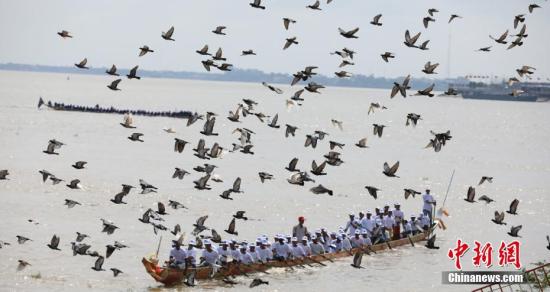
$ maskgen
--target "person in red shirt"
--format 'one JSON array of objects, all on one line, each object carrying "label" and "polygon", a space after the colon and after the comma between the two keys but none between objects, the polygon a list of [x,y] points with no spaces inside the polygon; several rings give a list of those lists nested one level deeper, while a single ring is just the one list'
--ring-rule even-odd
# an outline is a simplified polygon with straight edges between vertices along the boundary
[{"label": "person in red shirt", "polygon": [[308,233],[307,227],[304,226],[305,218],[302,216],[301,215],[298,219],[298,225],[294,226],[292,232],[292,237],[300,238],[300,239],[307,235]]}]

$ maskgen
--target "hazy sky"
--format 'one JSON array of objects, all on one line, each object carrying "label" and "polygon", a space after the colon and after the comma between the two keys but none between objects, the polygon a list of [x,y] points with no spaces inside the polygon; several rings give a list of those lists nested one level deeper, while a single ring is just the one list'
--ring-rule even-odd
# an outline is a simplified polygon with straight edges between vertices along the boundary
[{"label": "hazy sky", "polygon": [[[247,0],[146,1],[142,0],[102,0],[86,1],[64,0],[0,0],[0,62],[70,66],[87,56],[90,67],[105,67],[115,63],[120,69],[135,66],[149,70],[204,71],[200,62],[204,58],[194,52],[207,43],[213,51],[221,46],[229,62],[240,68],[254,68],[269,72],[292,73],[308,65],[318,65],[320,73],[329,74],[338,71],[339,57],[328,53],[347,46],[357,52],[355,66],[344,68],[353,73],[382,76],[424,75],[421,70],[425,61],[440,62],[439,77],[447,77],[449,35],[451,35],[450,76],[462,76],[468,74],[486,74],[511,76],[520,65],[534,66],[538,77],[550,78],[550,5],[547,1],[497,0],[335,0],[327,5],[325,0],[321,1],[322,12],[304,8],[315,1],[289,0],[267,0],[262,2],[268,9],[261,10],[250,7]],[[489,39],[489,35],[498,36],[508,29],[513,31],[513,19],[516,14],[525,14],[528,34],[523,46],[509,50]],[[430,39],[428,51],[406,48],[403,43],[406,28],[413,33],[422,32],[420,41]],[[434,23],[424,30],[422,19],[431,7],[439,9]],[[359,26],[358,39],[345,39],[338,34],[338,26],[348,30]],[[165,41],[159,35],[168,28],[175,25],[174,42]],[[138,58],[138,48],[146,44],[156,51],[152,54]],[[299,45],[282,50],[286,37],[298,37]],[[397,57],[388,64],[384,63],[379,55],[386,51],[394,52]],[[371,18],[379,13],[383,14],[381,28],[370,25]],[[218,25],[227,25],[226,36],[216,35],[210,32]],[[74,39],[62,39],[55,33],[63,29],[68,30],[74,35]],[[298,21],[286,31],[283,26],[282,17],[289,17]],[[544,7],[529,14],[526,7],[532,2]],[[241,57],[240,52],[245,49],[254,49],[258,55]],[[478,48],[493,45],[491,53],[474,52]],[[450,14],[458,14],[464,17],[447,24]]]}]

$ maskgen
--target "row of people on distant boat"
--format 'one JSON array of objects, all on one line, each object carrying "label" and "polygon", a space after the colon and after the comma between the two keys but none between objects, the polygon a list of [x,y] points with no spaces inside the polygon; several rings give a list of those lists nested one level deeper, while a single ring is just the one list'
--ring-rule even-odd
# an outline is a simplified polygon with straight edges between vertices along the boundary
[{"label": "row of people on distant boat", "polygon": [[234,239],[216,243],[207,238],[202,241],[204,249],[197,248],[197,243],[193,238],[189,241],[186,248],[182,248],[182,243],[177,240],[173,240],[173,248],[170,253],[169,266],[178,268],[214,265],[224,265],[231,262],[246,264],[257,263],[265,263],[272,260],[278,260],[282,261],[329,253],[334,253],[342,251],[349,251],[353,248],[369,249],[371,245],[379,243],[408,237],[429,229],[431,224],[430,217],[423,213],[416,216],[412,215],[409,220],[406,219],[399,203],[396,203],[391,211],[388,203],[382,208],[375,208],[375,212],[368,211],[359,213],[357,217],[353,213],[349,214],[349,220],[344,228],[340,228],[337,232],[330,232],[324,227],[309,233],[304,224],[305,220],[302,216],[298,218],[298,225],[294,226],[291,235],[276,234],[272,243],[265,234],[257,238],[255,242],[250,243],[246,241],[240,242]]},{"label": "row of people on distant boat", "polygon": [[38,108],[45,104],[48,107],[57,110],[86,112],[103,113],[128,114],[129,113],[135,115],[150,116],[173,117],[186,118],[190,116],[190,112],[186,111],[155,111],[139,110],[117,109],[113,107],[105,108],[101,107],[97,104],[95,107],[74,105],[55,102],[48,101],[46,104],[41,97],[38,104]]}]

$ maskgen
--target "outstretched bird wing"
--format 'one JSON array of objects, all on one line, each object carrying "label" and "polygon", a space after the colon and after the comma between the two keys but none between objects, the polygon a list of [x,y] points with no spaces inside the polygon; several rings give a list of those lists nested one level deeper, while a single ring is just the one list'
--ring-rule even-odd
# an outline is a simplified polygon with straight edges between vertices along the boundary
[{"label": "outstretched bird wing", "polygon": [[399,161],[397,161],[389,170],[388,172],[391,174],[395,174],[399,167]]},{"label": "outstretched bird wing", "polygon": [[139,66],[134,66],[136,67],[133,67],[130,71],[129,75],[132,76],[136,76],[137,72],[137,70]]},{"label": "outstretched bird wing", "polygon": [[227,230],[231,233],[234,233],[235,232],[235,228],[236,222],[235,218],[233,218],[230,223]]},{"label": "outstretched bird wing", "polygon": [[174,32],[174,26],[172,26],[166,33],[165,35],[167,38],[171,38]]},{"label": "outstretched bird wing", "polygon": [[232,190],[235,192],[240,192],[241,180],[241,178],[239,177],[234,181]]},{"label": "outstretched bird wing", "polygon": [[519,202],[519,200],[518,199],[514,199],[510,205],[509,212],[512,213],[516,213]]},{"label": "outstretched bird wing", "polygon": [[292,170],[296,169],[297,164],[298,162],[298,158],[293,158],[289,164],[289,169],[293,169]]},{"label": "outstretched bird wing", "polygon": [[470,186],[467,192],[467,200],[470,201],[474,201],[476,193],[475,192],[475,188]]},{"label": "outstretched bird wing", "polygon": [[208,215],[204,215],[206,216],[203,216],[197,219],[196,224],[198,226],[204,226],[204,224],[206,220],[208,217]]},{"label": "outstretched bird wing", "polygon": [[104,258],[103,256],[99,256],[94,265],[95,270],[101,270],[102,268],[102,266],[104,262]]}]

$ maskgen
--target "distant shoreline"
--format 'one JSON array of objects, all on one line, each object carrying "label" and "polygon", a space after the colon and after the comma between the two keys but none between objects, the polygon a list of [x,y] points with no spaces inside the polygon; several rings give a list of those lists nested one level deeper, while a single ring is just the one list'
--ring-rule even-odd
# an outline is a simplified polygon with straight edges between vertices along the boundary
[{"label": "distant shoreline", "polygon": [[[263,82],[283,84],[289,84],[292,79],[292,75],[279,73],[267,73],[259,70],[251,69],[241,69],[235,68],[231,72],[223,73],[201,72],[175,71],[160,71],[138,70],[140,76],[154,78],[186,79],[191,80],[218,81],[240,82],[259,83]],[[390,89],[394,82],[401,82],[404,77],[390,78],[360,75],[355,75],[350,78],[342,79],[334,77],[329,77],[320,74],[314,76],[312,80],[320,84],[327,86],[361,88]],[[106,75],[105,71],[108,69],[103,67],[84,70],[73,67],[55,66],[22,64],[14,63],[1,63],[0,70],[12,71],[35,72],[93,75]],[[435,83],[435,89],[439,91],[445,91],[450,83],[466,82],[466,79],[439,79],[435,80],[423,78],[416,78],[412,77],[412,88],[425,88]],[[119,68],[118,71],[122,75],[130,70],[125,68]]]}]

